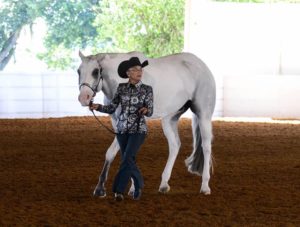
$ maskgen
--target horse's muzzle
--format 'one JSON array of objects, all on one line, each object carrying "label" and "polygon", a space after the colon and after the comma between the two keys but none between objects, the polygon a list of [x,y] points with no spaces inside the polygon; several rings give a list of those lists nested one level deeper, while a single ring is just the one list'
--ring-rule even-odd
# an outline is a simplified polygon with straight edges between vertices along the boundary
[{"label": "horse's muzzle", "polygon": [[78,101],[79,101],[81,105],[85,107],[85,106],[89,106],[91,101],[92,101],[92,97],[88,95],[87,96],[79,95],[78,97]]}]

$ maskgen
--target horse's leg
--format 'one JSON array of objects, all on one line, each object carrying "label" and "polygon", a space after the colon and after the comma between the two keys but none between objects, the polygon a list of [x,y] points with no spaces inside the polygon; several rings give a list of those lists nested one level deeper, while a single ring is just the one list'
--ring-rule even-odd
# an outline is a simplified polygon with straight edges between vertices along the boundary
[{"label": "horse's leg", "polygon": [[[120,149],[119,144],[116,137],[115,137],[112,143],[108,149],[106,153],[105,162],[103,168],[99,177],[99,180],[97,185],[94,191],[94,196],[105,197],[106,195],[105,183],[107,180],[109,170],[110,166],[114,159],[119,149]],[[112,125],[114,129],[115,131],[116,129],[117,116],[114,114],[113,114],[111,116]],[[105,96],[104,101],[104,103],[108,103],[108,102]]]},{"label": "horse's leg", "polygon": [[192,120],[193,139],[193,143],[194,147],[193,152],[185,161],[189,171],[198,175],[202,176],[202,182],[200,192],[207,195],[211,193],[209,185],[210,175],[210,169],[212,166],[212,152],[211,145],[213,136],[212,131],[212,122],[211,122],[215,106],[216,98],[216,85],[212,75],[208,68],[204,70],[195,70],[195,72],[199,72],[200,79],[197,88],[194,92],[194,98],[192,98],[191,109],[194,114]]},{"label": "horse's leg", "polygon": [[116,137],[115,137],[112,143],[106,153],[106,157],[105,161],[101,174],[100,174],[98,183],[94,191],[94,196],[105,197],[106,195],[105,183],[107,179],[108,173],[110,166],[114,159],[119,149],[119,145],[117,140]]},{"label": "horse's leg", "polygon": [[128,192],[129,197],[130,196],[133,196],[135,189],[134,182],[132,178],[131,179],[131,186]]},{"label": "horse's leg", "polygon": [[165,193],[169,191],[170,190],[170,186],[168,184],[175,161],[181,144],[180,139],[178,133],[178,129],[177,125],[180,114],[179,117],[177,112],[176,115],[164,117],[162,120],[162,123],[163,131],[168,141],[169,151],[169,156],[164,170],[162,174],[162,180],[159,188],[159,192]]},{"label": "horse's leg", "polygon": [[199,113],[193,116],[192,123],[194,146],[193,153],[185,161],[189,171],[192,173],[202,176],[202,182],[200,192],[207,195],[211,193],[209,186],[210,174],[210,168],[212,164],[211,159],[212,128],[211,117],[206,116]]},{"label": "horse's leg", "polygon": [[205,194],[206,195],[210,194],[211,192],[209,185],[210,175],[210,169],[212,162],[211,163],[212,158],[211,153],[212,131],[212,126],[211,119],[207,119],[203,118],[204,119],[200,119],[200,128],[202,141],[202,145],[204,160],[203,166],[202,181],[200,192]]},{"label": "horse's leg", "polygon": [[[120,149],[119,144],[116,137],[115,136],[114,140],[110,146],[106,153],[106,157],[105,161],[101,174],[100,174],[98,183],[94,191],[94,196],[105,197],[106,195],[105,183],[107,180],[109,170],[110,166],[114,159],[119,149]],[[117,114],[113,114],[111,115],[112,125],[115,131],[117,130],[116,124],[117,120],[117,118],[118,112]],[[132,179],[132,183],[129,191],[128,194],[132,196],[135,190],[134,183]]]}]

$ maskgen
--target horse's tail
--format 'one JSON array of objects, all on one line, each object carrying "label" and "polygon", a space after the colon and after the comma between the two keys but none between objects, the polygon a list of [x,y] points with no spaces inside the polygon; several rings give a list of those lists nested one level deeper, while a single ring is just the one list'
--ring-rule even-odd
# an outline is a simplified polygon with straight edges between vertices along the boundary
[{"label": "horse's tail", "polygon": [[204,163],[204,158],[202,145],[201,130],[200,132],[199,118],[194,114],[193,113],[192,120],[193,142],[193,151],[191,155],[185,160],[185,163],[188,169],[188,171],[194,174],[200,175],[201,176],[203,171]]}]

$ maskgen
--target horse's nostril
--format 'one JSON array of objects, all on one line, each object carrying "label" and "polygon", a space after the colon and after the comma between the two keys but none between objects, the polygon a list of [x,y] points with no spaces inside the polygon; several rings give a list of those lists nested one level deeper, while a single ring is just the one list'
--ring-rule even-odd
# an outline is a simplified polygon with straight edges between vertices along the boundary
[{"label": "horse's nostril", "polygon": [[90,96],[91,95],[87,95],[87,99],[89,100]]}]

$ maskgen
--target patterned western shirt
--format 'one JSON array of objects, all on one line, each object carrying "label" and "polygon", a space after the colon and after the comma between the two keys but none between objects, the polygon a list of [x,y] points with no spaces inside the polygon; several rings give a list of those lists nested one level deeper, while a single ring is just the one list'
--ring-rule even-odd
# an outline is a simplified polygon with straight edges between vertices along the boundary
[{"label": "patterned western shirt", "polygon": [[109,105],[100,105],[97,110],[101,112],[112,114],[117,108],[120,103],[121,107],[121,112],[118,118],[117,125],[117,129],[119,134],[130,133],[138,133],[147,134],[147,127],[144,115],[139,115],[138,111],[143,107],[147,107],[148,111],[145,115],[149,118],[153,113],[153,91],[151,86],[145,85],[140,81],[136,84],[124,83],[120,83],[117,89],[117,91]]}]

